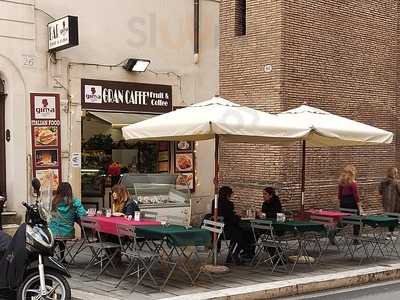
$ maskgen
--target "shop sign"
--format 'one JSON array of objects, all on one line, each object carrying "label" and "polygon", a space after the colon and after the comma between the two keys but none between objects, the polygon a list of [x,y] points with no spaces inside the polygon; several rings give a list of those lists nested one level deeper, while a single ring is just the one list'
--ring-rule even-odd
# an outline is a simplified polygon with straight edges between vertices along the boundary
[{"label": "shop sign", "polygon": [[60,99],[59,94],[46,94],[30,93],[31,115],[32,154],[33,170],[33,176],[40,180],[43,189],[51,188],[53,190],[57,189],[61,176],[61,132],[60,109]]},{"label": "shop sign", "polygon": [[79,44],[78,33],[78,17],[74,16],[67,16],[58,20],[48,23],[48,45],[49,51],[57,51],[69,48],[75,46]]},{"label": "shop sign", "polygon": [[88,109],[110,111],[135,112],[158,113],[164,113],[172,110],[172,90],[171,86],[167,85],[150,84],[127,82],[107,81],[87,79],[82,79],[81,84],[81,98],[82,108]]}]

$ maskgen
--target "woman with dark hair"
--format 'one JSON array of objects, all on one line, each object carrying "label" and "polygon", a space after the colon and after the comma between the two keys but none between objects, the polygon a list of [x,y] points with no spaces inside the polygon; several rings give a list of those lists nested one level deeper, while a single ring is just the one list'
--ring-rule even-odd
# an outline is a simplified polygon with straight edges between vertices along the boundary
[{"label": "woman with dark hair", "polygon": [[[59,185],[54,198],[52,202],[52,216],[49,225],[49,227],[55,239],[62,240],[66,240],[75,238],[75,234],[74,223],[82,217],[86,215],[86,211],[79,199],[73,197],[72,189],[70,184],[66,182],[59,183]],[[65,243],[61,242],[56,242],[60,248],[61,258],[64,261]]]},{"label": "woman with dark hair", "polygon": [[[225,225],[224,230],[227,238],[231,240],[231,254],[227,258],[227,263],[233,262],[237,264],[241,264],[241,261],[239,255],[242,251],[244,255],[250,256],[251,249],[250,245],[251,243],[249,237],[251,238],[251,234],[250,234],[240,227],[241,218],[235,213],[234,204],[231,200],[233,194],[233,190],[227,186],[223,186],[219,189],[218,204],[218,216],[222,216]],[[214,207],[214,201],[213,203],[213,209]]]},{"label": "woman with dark hair", "polygon": [[277,214],[282,212],[282,206],[280,201],[279,196],[277,196],[275,191],[273,187],[266,187],[263,191],[263,197],[264,201],[262,205],[262,211],[266,216],[266,218],[275,219],[277,218]]}]

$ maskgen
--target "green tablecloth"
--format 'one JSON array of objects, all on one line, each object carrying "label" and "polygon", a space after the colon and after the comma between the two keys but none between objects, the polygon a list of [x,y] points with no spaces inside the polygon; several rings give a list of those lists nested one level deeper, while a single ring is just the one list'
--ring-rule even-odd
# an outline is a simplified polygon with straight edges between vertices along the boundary
[{"label": "green tablecloth", "polygon": [[[275,220],[270,220],[274,229],[274,231],[280,234],[282,234],[286,232],[296,233],[315,232],[321,233],[326,231],[326,229],[324,225],[312,222],[302,221],[292,221],[278,222]],[[240,227],[245,228],[243,229],[250,228],[251,228],[250,221],[245,220],[247,221],[242,220],[240,223]]]},{"label": "green tablecloth", "polygon": [[166,238],[168,245],[179,247],[190,246],[207,246],[211,244],[211,233],[207,230],[199,228],[190,228],[186,229],[184,226],[176,225],[170,225],[168,226],[152,226],[136,227],[135,231],[137,235],[146,239],[156,239],[160,240]]},{"label": "green tablecloth", "polygon": [[312,222],[298,221],[291,221],[281,222],[273,221],[273,227],[275,231],[280,232],[291,232],[295,233],[316,232],[321,233],[326,231],[324,225]]},{"label": "green tablecloth", "polygon": [[393,228],[397,226],[398,226],[398,220],[399,219],[390,217],[383,215],[374,215],[376,216],[370,215],[372,216],[363,216],[361,217],[363,224],[365,224],[374,227],[382,227]]}]

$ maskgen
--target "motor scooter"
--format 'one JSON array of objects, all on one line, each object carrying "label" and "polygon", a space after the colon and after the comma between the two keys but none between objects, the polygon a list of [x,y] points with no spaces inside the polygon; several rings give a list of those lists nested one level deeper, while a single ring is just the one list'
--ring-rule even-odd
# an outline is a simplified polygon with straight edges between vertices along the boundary
[{"label": "motor scooter", "polygon": [[[37,198],[34,204],[22,203],[26,210],[25,223],[20,226],[15,234],[12,238],[0,230],[0,294],[13,295],[8,299],[27,300],[39,300],[43,299],[62,300],[71,300],[71,290],[66,277],[71,277],[67,269],[60,263],[52,257],[54,253],[54,238],[48,226],[49,212],[41,205]],[[37,195],[40,194],[40,182],[34,179],[32,184]]]}]

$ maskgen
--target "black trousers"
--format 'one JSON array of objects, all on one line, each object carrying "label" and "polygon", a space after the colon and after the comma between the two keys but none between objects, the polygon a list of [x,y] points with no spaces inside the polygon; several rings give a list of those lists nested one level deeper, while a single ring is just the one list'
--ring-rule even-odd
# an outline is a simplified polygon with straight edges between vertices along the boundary
[{"label": "black trousers", "polygon": [[[340,207],[342,208],[349,209],[353,209],[357,210],[357,215],[359,215],[359,209],[355,200],[353,196],[344,196],[340,201]],[[358,225],[354,225],[353,228],[353,234],[355,235],[359,235],[360,230],[360,226]]]}]

